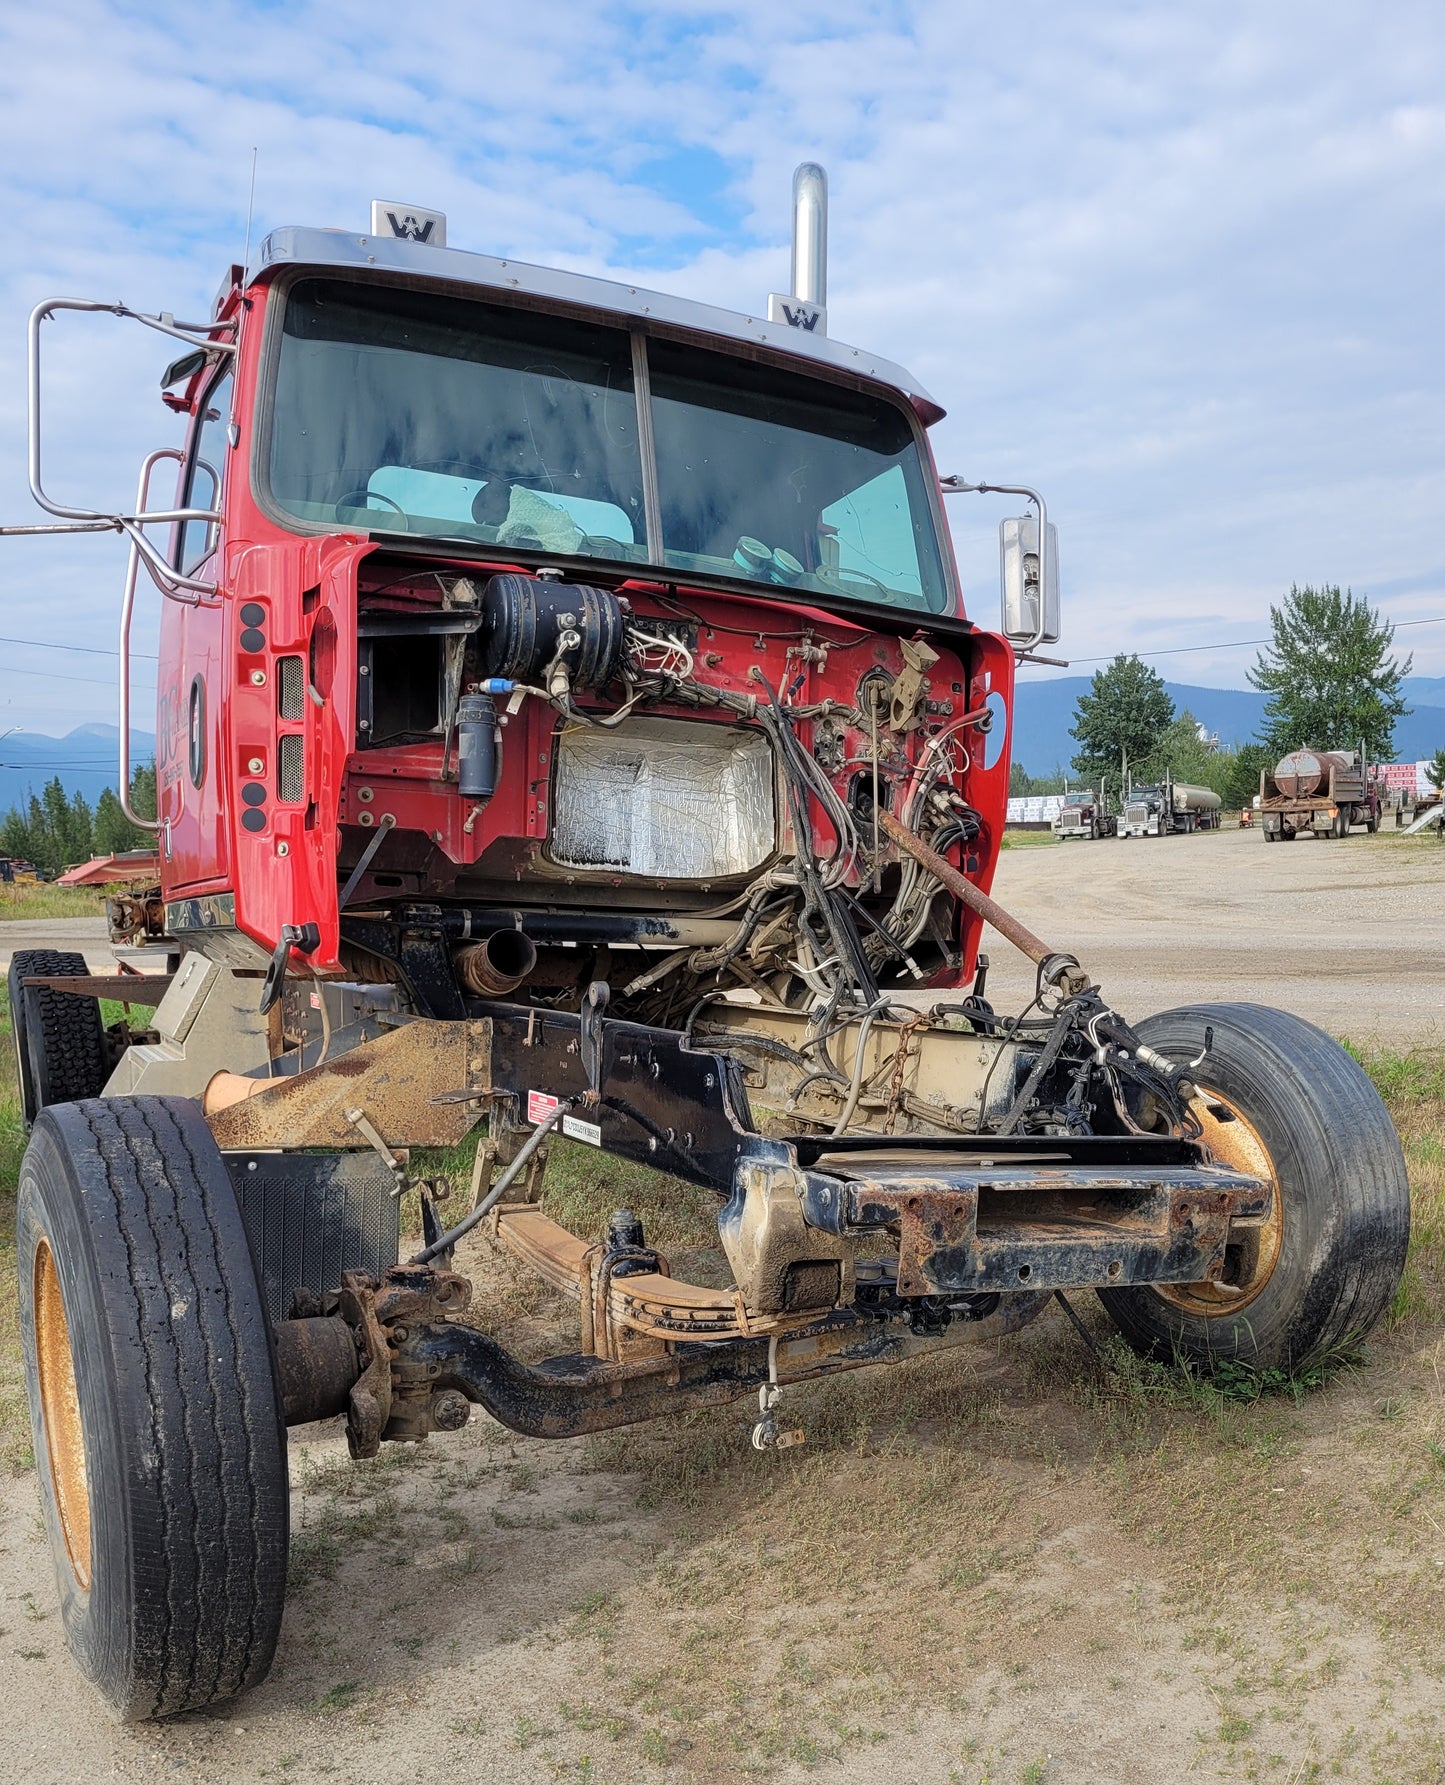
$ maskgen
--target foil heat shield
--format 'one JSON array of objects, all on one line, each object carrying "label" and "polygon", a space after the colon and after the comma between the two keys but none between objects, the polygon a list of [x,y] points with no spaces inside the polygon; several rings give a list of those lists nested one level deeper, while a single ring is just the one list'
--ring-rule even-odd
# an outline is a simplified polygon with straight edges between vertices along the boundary
[{"label": "foil heat shield", "polygon": [[771,746],[761,732],[726,724],[635,718],[611,731],[569,729],[559,740],[550,855],[558,864],[579,869],[607,870],[663,879],[710,880],[746,875],[764,865],[777,847],[776,776]]}]

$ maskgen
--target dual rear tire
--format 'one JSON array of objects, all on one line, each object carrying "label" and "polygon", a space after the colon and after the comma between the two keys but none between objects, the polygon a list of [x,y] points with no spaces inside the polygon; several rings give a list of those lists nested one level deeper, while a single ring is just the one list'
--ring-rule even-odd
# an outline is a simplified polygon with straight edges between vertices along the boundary
[{"label": "dual rear tire", "polygon": [[110,1073],[99,1005],[94,998],[69,994],[51,987],[27,986],[25,980],[32,977],[74,978],[87,976],[89,969],[83,954],[71,950],[16,950],[7,973],[7,992],[23,1118],[27,1131],[46,1105],[99,1096]]}]

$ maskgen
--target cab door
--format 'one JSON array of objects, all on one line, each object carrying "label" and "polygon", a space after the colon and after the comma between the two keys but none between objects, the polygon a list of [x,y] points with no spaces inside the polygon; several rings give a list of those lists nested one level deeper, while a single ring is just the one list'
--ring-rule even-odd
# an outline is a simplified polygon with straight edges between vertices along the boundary
[{"label": "cab door", "polygon": [[[222,652],[227,600],[222,581],[224,557],[221,523],[191,520],[176,527],[173,562],[181,574],[217,582],[217,594],[194,603],[167,599],[162,606],[157,707],[157,800],[161,820],[162,878],[165,895],[227,885],[230,872],[229,850],[222,806],[224,733]],[[214,375],[196,406],[179,491],[179,505],[223,511],[231,444],[234,374],[229,362]]]}]

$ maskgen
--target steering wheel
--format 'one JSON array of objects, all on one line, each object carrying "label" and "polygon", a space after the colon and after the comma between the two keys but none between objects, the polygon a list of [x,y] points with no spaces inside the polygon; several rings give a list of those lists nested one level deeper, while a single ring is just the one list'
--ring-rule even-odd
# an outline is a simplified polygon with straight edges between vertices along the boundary
[{"label": "steering wheel", "polygon": [[338,521],[346,518],[342,513],[343,509],[365,509],[373,502],[382,502],[402,517],[402,530],[409,530],[409,517],[407,512],[399,503],[382,493],[364,488],[358,488],[349,492],[335,503],[335,514]]}]

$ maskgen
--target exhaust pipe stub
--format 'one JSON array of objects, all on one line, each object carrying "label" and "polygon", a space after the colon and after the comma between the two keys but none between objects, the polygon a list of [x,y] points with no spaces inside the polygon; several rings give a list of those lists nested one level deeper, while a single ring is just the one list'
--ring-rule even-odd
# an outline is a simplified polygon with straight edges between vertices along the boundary
[{"label": "exhaust pipe stub", "polygon": [[512,992],[536,967],[537,953],[535,943],[519,929],[504,929],[497,931],[485,940],[464,946],[455,952],[453,960],[458,976],[469,990],[484,997],[497,997]]}]

